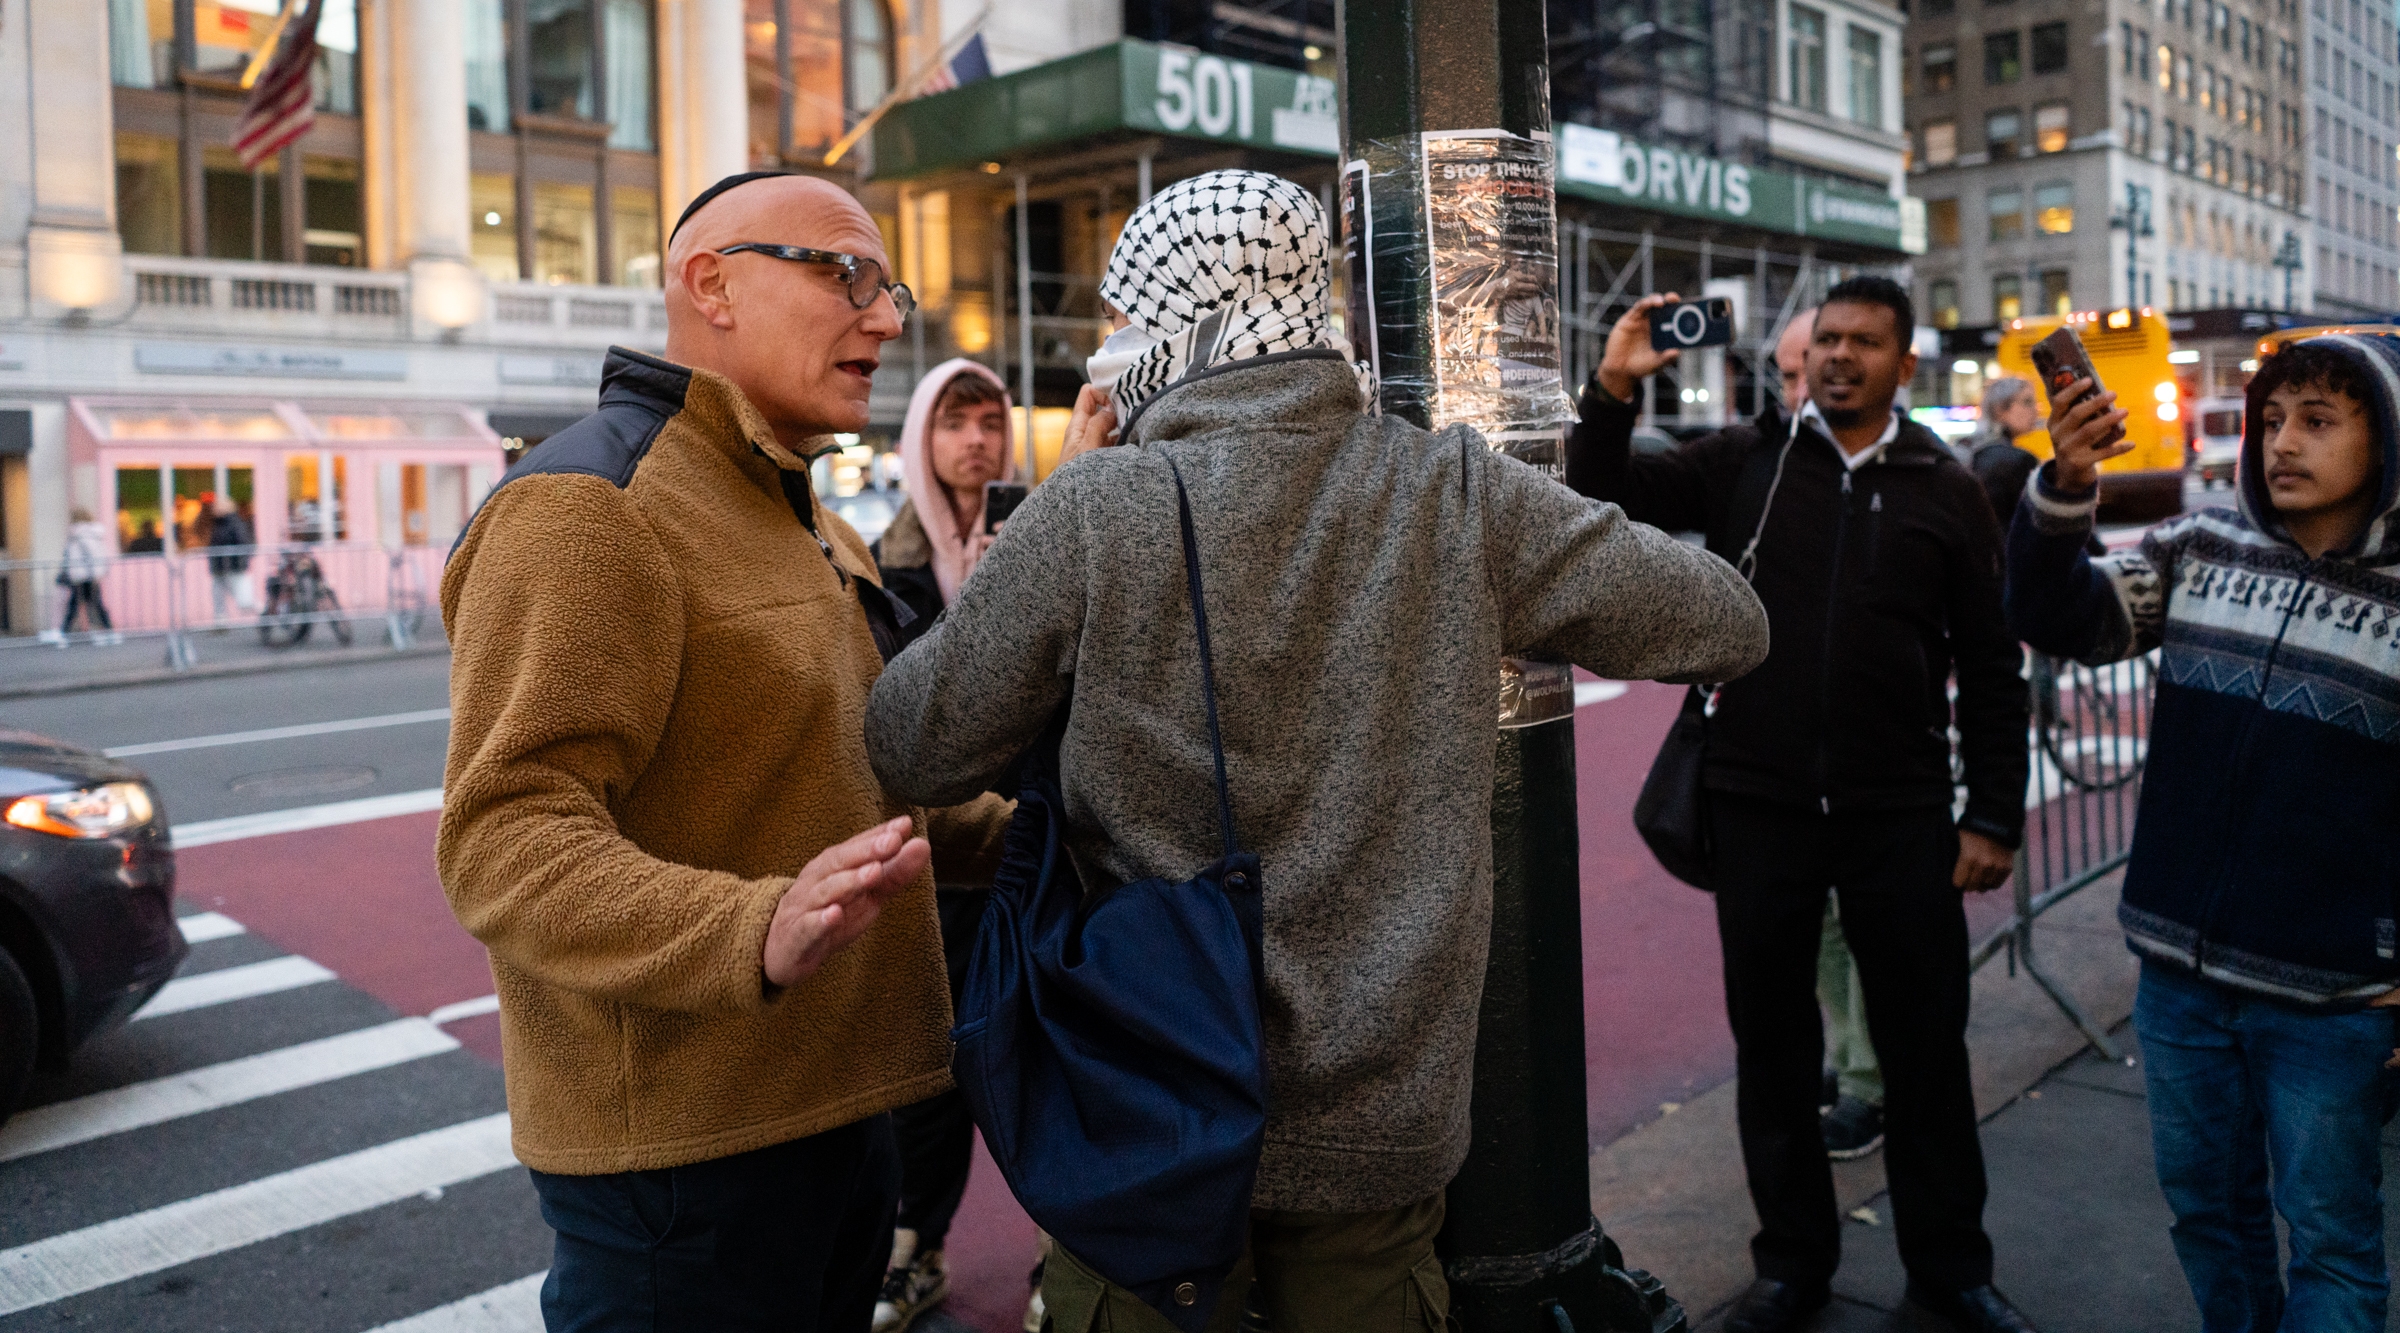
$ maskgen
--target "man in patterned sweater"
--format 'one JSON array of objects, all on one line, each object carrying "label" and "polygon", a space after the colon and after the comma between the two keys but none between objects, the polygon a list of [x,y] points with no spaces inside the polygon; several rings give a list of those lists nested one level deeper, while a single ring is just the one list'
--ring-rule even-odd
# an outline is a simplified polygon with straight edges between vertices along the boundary
[{"label": "man in patterned sweater", "polygon": [[[2149,532],[2137,550],[2091,558],[2083,550],[2097,496],[2097,463],[2130,447],[2109,438],[2126,413],[2083,381],[2057,396],[2051,429],[2058,456],[2034,475],[2010,530],[2007,602],[2014,629],[2038,649],[2096,664],[2162,653],[2140,813],[2119,914],[2142,968],[2134,1018],[2143,1045],[2157,1172],[2176,1219],[2170,1232],[2207,1329],[2382,1330],[2389,1288],[2384,1258],[2379,1138],[2394,1095],[2395,916],[2400,916],[2400,626],[2400,339],[2336,335],[2298,342],[2268,360],[2251,385],[2237,484],[2240,508],[2187,514]],[[2272,1209],[2288,1224],[2291,1257],[2285,1291]]]}]

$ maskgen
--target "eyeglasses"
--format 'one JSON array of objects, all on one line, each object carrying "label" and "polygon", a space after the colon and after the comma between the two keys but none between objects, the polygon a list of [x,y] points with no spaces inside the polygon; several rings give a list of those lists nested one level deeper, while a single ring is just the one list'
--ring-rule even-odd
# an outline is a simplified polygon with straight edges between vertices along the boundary
[{"label": "eyeglasses", "polygon": [[753,242],[733,245],[715,251],[718,255],[752,252],[791,262],[832,265],[843,269],[852,308],[863,310],[869,308],[881,293],[889,291],[902,325],[917,306],[913,294],[905,284],[887,281],[881,264],[875,260],[845,253],[793,246]]}]

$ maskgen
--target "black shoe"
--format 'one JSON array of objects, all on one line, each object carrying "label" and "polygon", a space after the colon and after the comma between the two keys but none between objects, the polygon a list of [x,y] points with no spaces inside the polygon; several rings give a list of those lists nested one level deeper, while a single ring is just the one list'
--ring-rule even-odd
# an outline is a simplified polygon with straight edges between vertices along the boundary
[{"label": "black shoe", "polygon": [[1910,1281],[1906,1295],[1910,1301],[1943,1318],[1965,1333],[2037,1333],[2036,1328],[1989,1283],[1959,1292],[1937,1292]]},{"label": "black shoe", "polygon": [[1819,1106],[1820,1116],[1829,1113],[1837,1103],[1840,1097],[1838,1073],[1829,1067],[1823,1070]]},{"label": "black shoe", "polygon": [[1884,1138],[1883,1109],[1844,1094],[1821,1121],[1821,1132],[1829,1157],[1838,1161],[1854,1160],[1873,1153],[1881,1146]]},{"label": "black shoe", "polygon": [[1790,1333],[1803,1327],[1814,1314],[1829,1302],[1829,1288],[1822,1284],[1811,1286],[1759,1277],[1734,1303],[1723,1325],[1724,1333]]}]

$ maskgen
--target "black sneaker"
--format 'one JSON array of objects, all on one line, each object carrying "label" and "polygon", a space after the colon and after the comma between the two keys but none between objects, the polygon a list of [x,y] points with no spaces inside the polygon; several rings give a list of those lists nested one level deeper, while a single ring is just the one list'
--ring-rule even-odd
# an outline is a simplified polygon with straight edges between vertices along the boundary
[{"label": "black sneaker", "polygon": [[1884,1138],[1883,1109],[1844,1094],[1822,1118],[1821,1131],[1830,1158],[1839,1161],[1854,1160],[1873,1153],[1881,1146]]}]

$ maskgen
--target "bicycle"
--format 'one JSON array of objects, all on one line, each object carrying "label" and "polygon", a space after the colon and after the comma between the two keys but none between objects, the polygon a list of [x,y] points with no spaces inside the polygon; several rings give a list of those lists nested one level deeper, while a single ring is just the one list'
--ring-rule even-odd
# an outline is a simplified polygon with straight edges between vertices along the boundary
[{"label": "bicycle", "polygon": [[353,628],[342,616],[338,597],[327,583],[320,565],[306,548],[291,548],[281,552],[277,569],[266,581],[265,605],[260,617],[259,632],[263,644],[278,648],[293,646],[307,639],[315,623],[322,619],[341,646],[351,645]]},{"label": "bicycle", "polygon": [[2138,667],[2129,661],[2095,669],[2036,653],[2033,657],[2033,724],[2040,751],[2066,784],[2090,791],[2110,791],[2126,785],[2140,776],[2146,756],[2145,728],[2136,708],[2120,701]]}]

